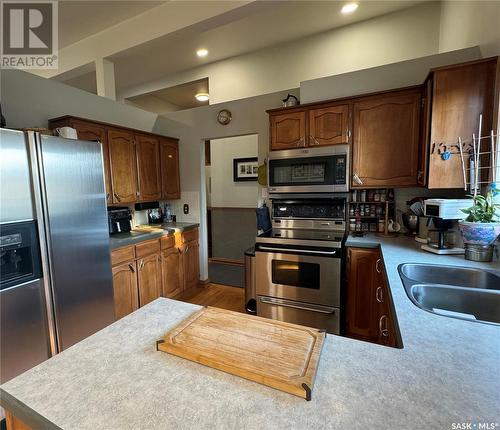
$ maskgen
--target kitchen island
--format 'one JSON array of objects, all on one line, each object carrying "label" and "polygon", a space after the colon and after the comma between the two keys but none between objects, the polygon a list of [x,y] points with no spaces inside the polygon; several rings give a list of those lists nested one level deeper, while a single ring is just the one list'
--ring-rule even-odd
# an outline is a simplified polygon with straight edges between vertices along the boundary
[{"label": "kitchen island", "polygon": [[349,238],[348,246],[381,247],[403,344],[401,350],[332,335],[327,335],[310,403],[305,400],[156,350],[155,343],[171,328],[197,310],[199,306],[162,298],[149,304],[38,366],[1,386],[1,404],[34,428],[61,429],[197,429],[206,428],[229,429],[243,428],[248,429],[451,429],[454,423],[500,423],[499,377],[500,373],[500,327],[430,314],[414,306],[407,297],[397,271],[398,263],[417,262],[500,269],[498,260],[488,264],[469,262],[458,256],[438,256],[421,251],[415,242],[405,237],[383,239],[370,235],[363,238]]}]

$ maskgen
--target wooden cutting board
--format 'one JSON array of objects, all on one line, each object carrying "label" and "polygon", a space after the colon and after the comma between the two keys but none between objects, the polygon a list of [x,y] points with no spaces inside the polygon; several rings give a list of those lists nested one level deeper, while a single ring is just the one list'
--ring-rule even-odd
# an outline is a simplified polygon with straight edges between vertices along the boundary
[{"label": "wooden cutting board", "polygon": [[189,317],[165,335],[161,340],[157,341],[157,349],[247,379],[311,400],[311,393],[320,356],[326,334],[319,330],[297,325],[210,307],[206,307]]}]

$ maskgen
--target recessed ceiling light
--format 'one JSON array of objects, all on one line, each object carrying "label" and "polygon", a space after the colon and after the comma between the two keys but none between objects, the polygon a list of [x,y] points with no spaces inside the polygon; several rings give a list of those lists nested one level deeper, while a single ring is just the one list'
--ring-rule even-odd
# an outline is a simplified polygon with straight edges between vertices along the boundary
[{"label": "recessed ceiling light", "polygon": [[352,13],[353,12],[358,8],[358,4],[356,3],[347,3],[342,7],[341,12],[344,14]]},{"label": "recessed ceiling light", "polygon": [[199,93],[195,95],[195,97],[198,101],[203,102],[208,101],[209,99],[209,94],[207,93]]},{"label": "recessed ceiling light", "polygon": [[206,57],[208,54],[208,50],[206,49],[198,49],[196,53],[198,57]]}]

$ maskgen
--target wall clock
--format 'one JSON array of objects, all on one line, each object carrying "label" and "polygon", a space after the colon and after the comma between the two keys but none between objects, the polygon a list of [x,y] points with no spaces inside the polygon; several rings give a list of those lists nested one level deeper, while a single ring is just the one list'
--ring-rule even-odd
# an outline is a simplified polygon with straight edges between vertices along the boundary
[{"label": "wall clock", "polygon": [[218,112],[217,118],[218,122],[222,125],[226,125],[230,123],[232,119],[232,115],[230,111],[226,109],[224,109]]}]

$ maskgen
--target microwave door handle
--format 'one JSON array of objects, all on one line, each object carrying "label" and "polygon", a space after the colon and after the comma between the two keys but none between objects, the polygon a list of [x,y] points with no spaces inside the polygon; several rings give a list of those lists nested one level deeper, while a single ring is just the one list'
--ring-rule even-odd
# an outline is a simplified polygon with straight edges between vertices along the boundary
[{"label": "microwave door handle", "polygon": [[293,252],[309,254],[322,255],[334,255],[339,251],[326,251],[306,250],[302,249],[286,248],[277,248],[264,246],[260,246],[259,249],[267,251],[280,252],[286,251]]},{"label": "microwave door handle", "polygon": [[333,307],[329,307],[311,304],[301,303],[285,300],[266,297],[260,296],[259,300],[261,303],[280,306],[285,307],[293,308],[301,310],[311,311],[320,313],[331,314],[335,312],[335,310]]}]

